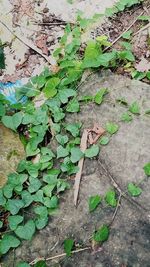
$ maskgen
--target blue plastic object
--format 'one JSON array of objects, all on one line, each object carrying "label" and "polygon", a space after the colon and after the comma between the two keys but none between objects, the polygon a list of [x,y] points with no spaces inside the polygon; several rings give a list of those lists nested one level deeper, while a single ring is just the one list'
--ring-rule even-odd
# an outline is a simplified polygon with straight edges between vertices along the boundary
[{"label": "blue plastic object", "polygon": [[16,82],[8,82],[4,83],[0,82],[0,94],[2,94],[6,99],[7,100],[12,104],[22,103],[22,104],[26,102],[27,101],[27,97],[25,96],[24,95],[21,99],[17,100],[16,95],[16,90],[20,88],[26,84],[27,82],[26,78],[25,81],[21,80],[17,80]]}]

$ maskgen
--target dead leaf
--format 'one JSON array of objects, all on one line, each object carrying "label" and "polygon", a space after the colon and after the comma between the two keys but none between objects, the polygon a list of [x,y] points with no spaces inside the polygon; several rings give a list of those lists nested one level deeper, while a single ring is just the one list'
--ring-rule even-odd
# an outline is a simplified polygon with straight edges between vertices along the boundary
[{"label": "dead leaf", "polygon": [[99,125],[95,123],[93,128],[92,129],[88,129],[88,140],[90,145],[95,144],[100,137],[101,136],[105,133],[105,131],[102,127],[98,126]]},{"label": "dead leaf", "polygon": [[48,55],[48,50],[46,42],[47,43],[48,36],[43,34],[44,35],[42,35],[36,39],[35,43],[36,43],[37,48],[41,49],[43,53],[43,54]]},{"label": "dead leaf", "polygon": [[143,57],[142,57],[140,62],[139,63],[135,65],[136,70],[140,72],[146,72],[150,70],[150,62],[146,59]]},{"label": "dead leaf", "polygon": [[[79,193],[80,183],[82,174],[82,170],[84,161],[84,156],[83,159],[82,157],[78,163],[79,171],[76,173],[74,187],[74,205],[77,206],[77,202]],[[83,132],[81,140],[80,148],[83,153],[84,153],[87,147],[88,131],[85,129]]]}]

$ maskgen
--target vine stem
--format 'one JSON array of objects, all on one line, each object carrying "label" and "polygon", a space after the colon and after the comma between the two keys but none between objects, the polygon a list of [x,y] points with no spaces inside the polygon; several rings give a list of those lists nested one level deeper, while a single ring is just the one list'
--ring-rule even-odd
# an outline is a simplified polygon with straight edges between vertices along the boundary
[{"label": "vine stem", "polygon": [[[38,261],[43,260],[48,261],[60,258],[68,255],[65,253],[63,253],[61,254],[49,257],[45,259],[46,258],[42,258],[36,259],[29,263],[31,265],[33,265],[37,263]],[[90,248],[92,247],[84,247],[86,248],[76,249],[78,250],[74,250],[70,253],[74,254],[88,250],[92,249]]]}]

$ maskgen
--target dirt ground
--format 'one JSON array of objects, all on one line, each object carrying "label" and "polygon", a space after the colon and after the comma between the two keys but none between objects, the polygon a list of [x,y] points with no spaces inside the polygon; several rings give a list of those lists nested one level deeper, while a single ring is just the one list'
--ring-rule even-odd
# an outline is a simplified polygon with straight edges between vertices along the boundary
[{"label": "dirt ground", "polygon": [[[64,238],[73,237],[78,245],[86,246],[90,245],[90,239],[93,231],[104,223],[106,224],[110,222],[113,216],[114,210],[103,205],[98,207],[91,215],[88,210],[88,200],[89,196],[97,194],[104,195],[106,191],[113,187],[109,177],[114,178],[122,190],[126,192],[128,182],[134,182],[138,183],[144,176],[143,166],[149,161],[149,154],[150,148],[149,137],[150,117],[143,114],[145,110],[150,104],[150,86],[138,81],[131,80],[108,72],[109,73],[97,74],[91,77],[80,89],[80,94],[83,95],[95,94],[99,88],[104,87],[108,88],[109,92],[104,103],[100,107],[93,104],[83,105],[79,114],[70,116],[66,119],[69,121],[80,121],[84,124],[82,129],[92,127],[95,122],[104,127],[106,122],[116,122],[119,126],[118,133],[111,137],[110,143],[106,146],[102,147],[98,158],[94,160],[85,160],[79,199],[79,206],[75,208],[73,202],[73,186],[68,192],[61,196],[60,207],[56,215],[52,216],[47,227],[43,230],[37,233],[31,242],[24,242],[24,244],[6,257],[3,262],[5,266],[13,266],[13,262],[17,263],[21,259],[29,262],[36,258],[57,255],[63,252],[63,244]],[[108,241],[104,244],[100,250],[96,252],[86,251],[73,256],[69,259],[65,258],[48,262],[48,266],[61,266],[72,267],[76,266],[85,267],[121,267],[125,266],[130,267],[146,267],[150,266],[150,204],[149,200],[150,194],[149,190],[150,182],[146,177],[141,186],[143,193],[137,198],[122,199],[117,215],[112,225],[110,236]],[[127,109],[115,101],[120,97],[125,97],[129,104],[136,100],[140,104],[141,115],[133,115],[133,121],[129,123],[121,122],[119,117]]]}]

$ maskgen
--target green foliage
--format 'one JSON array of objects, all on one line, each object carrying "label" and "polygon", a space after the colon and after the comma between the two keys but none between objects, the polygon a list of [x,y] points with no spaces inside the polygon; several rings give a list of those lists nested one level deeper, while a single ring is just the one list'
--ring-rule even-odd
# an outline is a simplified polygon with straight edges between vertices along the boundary
[{"label": "green foliage", "polygon": [[123,113],[121,116],[121,120],[125,122],[129,122],[132,121],[133,117],[132,119],[132,115],[127,112]]},{"label": "green foliage", "polygon": [[6,254],[9,250],[11,248],[17,248],[20,244],[20,243],[19,239],[14,236],[13,236],[9,234],[5,234],[0,242],[0,254]]},{"label": "green foliage", "polygon": [[145,175],[150,176],[150,163],[146,163],[148,164],[145,164],[144,169]]},{"label": "green foliage", "polygon": [[134,197],[138,196],[142,193],[142,189],[134,184],[133,183],[129,183],[128,186],[128,191],[130,195]]},{"label": "green foliage", "polygon": [[[30,240],[34,234],[36,229],[42,229],[47,225],[49,214],[53,211],[58,208],[60,194],[69,188],[69,184],[67,181],[68,176],[75,174],[79,171],[77,164],[82,157],[92,158],[98,155],[99,151],[99,146],[94,144],[87,149],[84,155],[79,148],[80,142],[80,131],[82,124],[77,121],[74,123],[66,123],[65,116],[67,112],[72,113],[79,112],[80,108],[79,101],[91,101],[99,105],[103,102],[105,96],[108,92],[106,88],[102,88],[97,92],[95,96],[86,96],[78,100],[77,95],[77,88],[79,87],[81,79],[85,69],[105,69],[116,66],[119,62],[124,63],[133,62],[135,59],[131,51],[131,44],[127,41],[123,41],[121,44],[124,50],[119,51],[115,50],[104,52],[104,47],[112,46],[106,35],[98,36],[95,41],[89,41],[83,54],[79,52],[81,41],[81,33],[91,22],[95,22],[99,17],[99,15],[95,16],[91,19],[83,19],[79,13],[76,26],[66,25],[65,32],[60,41],[60,46],[54,53],[58,67],[58,73],[53,73],[46,69],[38,76],[32,77],[28,84],[16,92],[17,99],[24,95],[28,96],[28,103],[21,105],[12,106],[0,94],[0,115],[2,123],[7,127],[16,132],[22,127],[27,133],[28,137],[22,135],[22,139],[25,147],[26,155],[26,159],[22,160],[19,164],[16,172],[9,175],[8,180],[3,189],[0,189],[0,202],[2,213],[9,213],[8,222],[0,221],[0,227],[4,225],[11,234],[2,233],[0,244],[0,253],[5,254],[12,248],[19,246],[21,240]],[[138,2],[137,0],[121,0],[111,9],[107,9],[107,13],[114,14]],[[94,239],[98,242],[103,242],[108,239],[109,232],[109,228],[104,224],[94,235]],[[109,191],[106,195],[105,199],[110,206],[115,207],[116,203],[116,196],[113,191]],[[89,208],[92,212],[101,201],[101,196],[94,196],[89,199]],[[106,128],[107,132],[111,135],[117,132],[119,128],[117,124],[113,123],[107,123]],[[42,95],[41,91],[47,99],[39,108],[35,106],[36,101],[35,97]],[[74,243],[72,239],[64,242],[66,252],[69,257]],[[57,144],[56,152],[53,152],[47,144],[49,141],[49,136],[55,140]],[[149,72],[143,74],[133,70],[132,74],[135,78],[140,79],[144,77],[150,78]],[[132,103],[128,110],[137,115],[139,110],[136,104]],[[4,66],[4,61],[3,48],[0,48],[0,68]],[[108,144],[109,140],[108,136],[103,136],[100,140],[100,144],[104,145]],[[144,168],[145,174],[150,176],[149,162]],[[42,260],[34,265],[37,267],[45,267],[46,265]],[[123,36],[126,40],[130,40],[132,32],[130,31]],[[32,213],[32,221],[26,214],[26,210],[30,209]],[[122,117],[124,121],[129,121],[130,113],[127,114]],[[25,267],[30,266],[26,263],[22,262],[17,267]],[[119,103],[129,106],[126,101],[121,98]],[[65,173],[65,179],[62,178]]]},{"label": "green foliage", "polygon": [[30,265],[28,263],[24,262],[19,262],[16,267],[30,267]]},{"label": "green foliage", "polygon": [[19,225],[15,231],[15,234],[20,238],[26,240],[31,240],[32,237],[35,232],[35,224],[33,220],[29,220],[26,224],[20,226]]},{"label": "green foliage", "polygon": [[71,256],[71,252],[74,244],[74,240],[72,239],[67,239],[65,240],[64,241],[64,249],[68,257]]},{"label": "green foliage", "polygon": [[108,133],[112,135],[116,133],[118,131],[119,127],[118,125],[114,123],[109,122],[107,123],[106,124],[106,129]]},{"label": "green foliage", "polygon": [[79,161],[84,155],[81,151],[80,148],[76,147],[73,147],[70,152],[71,152],[71,158],[70,159],[72,163],[75,163]]},{"label": "green foliage", "polygon": [[101,243],[107,241],[107,240],[109,236],[109,227],[107,225],[103,225],[102,227],[97,230],[94,234],[93,238],[96,242]]},{"label": "green foliage", "polygon": [[44,89],[43,90],[44,93],[47,98],[51,98],[55,96],[57,94],[57,90],[56,88],[59,84],[60,83],[60,79],[58,78],[53,77],[55,78],[50,78],[45,85]]},{"label": "green foliage", "polygon": [[139,105],[136,101],[134,102],[133,102],[129,108],[129,110],[131,113],[139,115],[140,113],[140,109]]},{"label": "green foliage", "polygon": [[104,96],[104,94],[105,96],[108,92],[106,88],[101,88],[96,94],[94,98],[94,102],[99,105],[102,103]]},{"label": "green foliage", "polygon": [[110,206],[115,207],[116,207],[117,203],[116,195],[115,191],[111,190],[107,192],[105,198],[105,200]]},{"label": "green foliage", "polygon": [[100,144],[103,145],[107,145],[108,144],[110,140],[109,138],[110,137],[104,136],[100,138]]},{"label": "green foliage", "polygon": [[22,112],[18,112],[16,113],[12,116],[10,116],[4,115],[2,118],[2,122],[6,127],[11,129],[15,131],[16,131],[18,127],[21,123],[22,122],[23,114]]},{"label": "green foliage", "polygon": [[128,31],[122,34],[122,36],[123,38],[128,40],[131,39],[132,30],[128,30]]},{"label": "green foliage", "polygon": [[98,145],[94,145],[96,144],[92,145],[91,146],[91,147],[87,149],[86,149],[85,153],[85,157],[90,158],[92,158],[98,155],[99,154],[99,150],[100,150]]},{"label": "green foliage", "polygon": [[95,210],[100,203],[101,203],[102,199],[99,195],[94,195],[96,196],[91,196],[89,199],[89,211],[91,212]]}]

